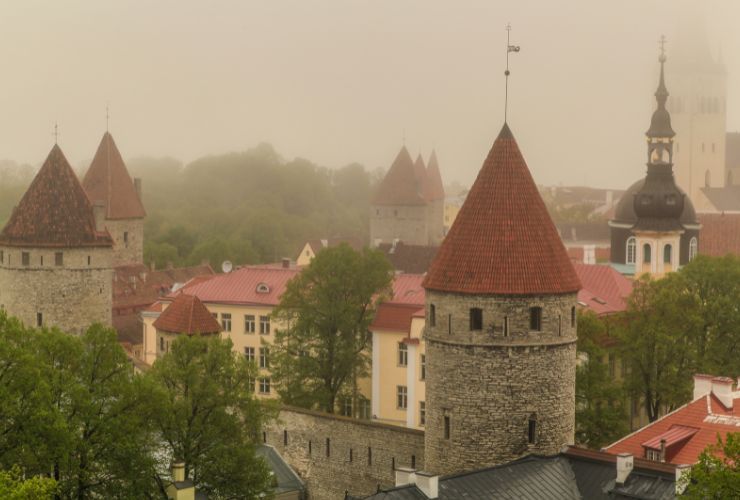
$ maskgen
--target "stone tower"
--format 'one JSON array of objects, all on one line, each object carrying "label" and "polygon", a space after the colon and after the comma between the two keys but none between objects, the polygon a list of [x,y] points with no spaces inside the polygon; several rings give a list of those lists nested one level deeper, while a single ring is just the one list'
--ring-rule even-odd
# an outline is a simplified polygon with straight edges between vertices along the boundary
[{"label": "stone tower", "polygon": [[0,234],[0,304],[10,315],[18,317],[28,326],[55,326],[67,332],[79,333],[93,323],[110,325],[112,312],[112,241],[104,227],[97,225],[93,207],[59,147],[55,144],[41,168]]},{"label": "stone tower", "polygon": [[673,172],[675,132],[672,127],[671,115],[666,106],[669,96],[664,75],[665,55],[661,54],[660,61],[661,67],[658,87],[655,93],[657,105],[651,119],[650,129],[646,132],[647,142],[647,175],[629,188],[616,207],[614,220],[609,221],[611,237],[610,261],[623,273],[638,275],[646,273],[659,276],[672,271],[685,264],[695,257],[698,251],[700,225],[697,219],[692,201],[676,184]]},{"label": "stone tower", "polygon": [[430,472],[446,474],[503,463],[530,453],[555,454],[574,440],[576,348],[576,295],[581,285],[509,127],[504,124],[458,216],[445,239],[425,279],[427,324],[425,332],[427,373],[426,390],[425,468]]},{"label": "stone tower", "polygon": [[[370,232],[371,244],[388,243],[398,240],[410,245],[438,246],[443,238],[443,213],[444,193],[435,154],[430,160],[430,169],[425,166],[420,154],[414,163],[404,145],[398,154],[375,194],[371,203]],[[437,177],[429,178],[430,172]],[[431,163],[434,159],[434,168]]]},{"label": "stone tower", "polygon": [[82,184],[91,202],[95,205],[102,207],[101,214],[104,218],[104,224],[113,239],[113,266],[143,263],[143,230],[146,213],[141,201],[141,179],[132,180],[119,151],[110,133],[106,132],[101,141],[94,158],[83,180]]}]

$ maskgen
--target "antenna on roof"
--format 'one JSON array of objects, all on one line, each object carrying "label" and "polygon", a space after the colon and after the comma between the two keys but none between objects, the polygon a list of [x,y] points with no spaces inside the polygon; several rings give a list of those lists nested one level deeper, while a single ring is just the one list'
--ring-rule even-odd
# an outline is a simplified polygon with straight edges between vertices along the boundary
[{"label": "antenna on roof", "polygon": [[516,45],[511,45],[510,38],[511,25],[509,22],[506,27],[507,35],[507,47],[506,60],[505,81],[505,123],[507,122],[508,102],[508,82],[510,73],[509,66],[509,53],[514,52],[518,53],[520,50],[520,46]]},{"label": "antenna on roof", "polygon": [[221,268],[223,273],[227,274],[231,272],[233,268],[233,265],[231,261],[227,260],[226,260],[222,262]]}]

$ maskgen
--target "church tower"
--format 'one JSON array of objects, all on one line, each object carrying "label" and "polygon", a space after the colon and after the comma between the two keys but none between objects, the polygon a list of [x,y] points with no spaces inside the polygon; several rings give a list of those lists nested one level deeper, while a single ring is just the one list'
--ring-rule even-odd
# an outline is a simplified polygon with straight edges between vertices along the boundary
[{"label": "church tower", "polygon": [[576,304],[580,283],[508,124],[504,124],[457,218],[443,242],[424,282],[426,293],[426,397],[425,468],[432,473],[446,474],[504,463],[530,453],[553,455],[575,440]]},{"label": "church tower", "polygon": [[54,145],[47,158],[0,234],[0,303],[9,315],[16,316],[28,326],[58,327],[65,332],[79,333],[94,323],[111,324],[112,310],[112,240],[103,225],[97,225],[93,207],[58,145]]},{"label": "church tower", "polygon": [[92,162],[82,182],[84,189],[93,205],[100,207],[100,212],[104,219],[104,224],[113,239],[114,246],[113,259],[114,266],[143,263],[144,221],[146,214],[141,201],[141,182],[139,178],[132,181],[121,155],[110,133],[105,132]]},{"label": "church tower", "polygon": [[673,173],[674,161],[674,141],[675,133],[672,127],[671,116],[666,106],[669,96],[664,77],[665,54],[661,52],[660,61],[661,65],[659,83],[655,96],[658,105],[652,116],[650,127],[646,133],[647,141],[647,173],[645,177],[631,186],[620,201],[615,210],[615,218],[609,222],[611,237],[611,262],[624,273],[638,275],[647,273],[658,276],[670,272],[687,263],[698,253],[699,226],[691,199],[676,184]]}]

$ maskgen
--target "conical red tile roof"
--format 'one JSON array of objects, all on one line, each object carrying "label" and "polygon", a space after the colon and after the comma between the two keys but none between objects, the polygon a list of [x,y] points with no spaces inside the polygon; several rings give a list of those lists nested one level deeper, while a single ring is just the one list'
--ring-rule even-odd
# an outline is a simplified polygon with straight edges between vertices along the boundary
[{"label": "conical red tile roof", "polygon": [[106,207],[106,219],[120,219],[141,218],[145,217],[146,213],[119,151],[110,133],[106,132],[101,141],[94,158],[83,180],[82,184],[92,203],[102,201]]},{"label": "conical red tile roof", "polygon": [[474,294],[530,295],[576,292],[581,288],[580,282],[509,127],[505,124],[484,163],[449,233],[445,238],[431,266],[424,283],[424,288],[441,291]]},{"label": "conical red tile roof", "polygon": [[416,177],[418,183],[423,186],[426,181],[426,167],[423,159],[420,153],[414,163],[414,170]]},{"label": "conical red tile roof", "polygon": [[54,145],[47,158],[13,213],[0,235],[0,243],[13,246],[50,247],[111,246],[113,242],[107,232],[101,233],[96,231],[95,221],[92,206],[78,179],[58,145]]},{"label": "conical red tile roof", "polygon": [[157,330],[170,333],[187,334],[187,335],[219,333],[221,328],[218,322],[203,304],[196,296],[179,293],[175,299],[161,314],[154,322],[153,325]]},{"label": "conical red tile roof", "polygon": [[378,205],[424,205],[426,202],[423,196],[422,187],[416,175],[414,164],[405,146],[400,151],[389,170],[382,181],[373,199],[373,204]]},{"label": "conical red tile roof", "polygon": [[432,151],[426,171],[426,180],[424,188],[425,196],[429,201],[433,201],[443,199],[445,198],[445,194],[443,184],[435,151]]}]

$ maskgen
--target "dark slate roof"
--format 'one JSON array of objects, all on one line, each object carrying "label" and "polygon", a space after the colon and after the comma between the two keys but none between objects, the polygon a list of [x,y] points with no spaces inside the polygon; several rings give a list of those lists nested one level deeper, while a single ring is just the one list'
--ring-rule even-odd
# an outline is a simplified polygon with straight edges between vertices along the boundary
[{"label": "dark slate roof", "polygon": [[[556,499],[621,499],[666,500],[675,498],[675,472],[672,466],[635,459],[635,467],[624,484],[616,484],[616,456],[601,452],[571,448],[566,452],[553,456],[541,456],[531,455],[503,465],[440,478],[439,483],[439,500],[464,499],[468,500],[487,499],[535,500]],[[405,485],[381,491],[364,498],[375,500],[423,500],[427,498],[416,485]]]},{"label": "dark slate roof", "polygon": [[304,491],[305,487],[301,479],[285,461],[280,454],[276,451],[274,447],[267,445],[261,445],[256,449],[256,454],[264,459],[273,473],[277,481],[277,485],[273,490],[276,495],[289,492],[298,491]]},{"label": "dark slate roof", "polygon": [[416,245],[409,245],[398,241],[395,245],[390,243],[382,243],[378,245],[378,249],[383,252],[395,270],[400,272],[414,274],[422,274],[427,272],[438,251],[439,247],[434,246]]},{"label": "dark slate roof", "polygon": [[702,188],[701,191],[707,198],[717,211],[724,212],[735,212],[740,211],[740,186],[734,185],[718,188]]}]

